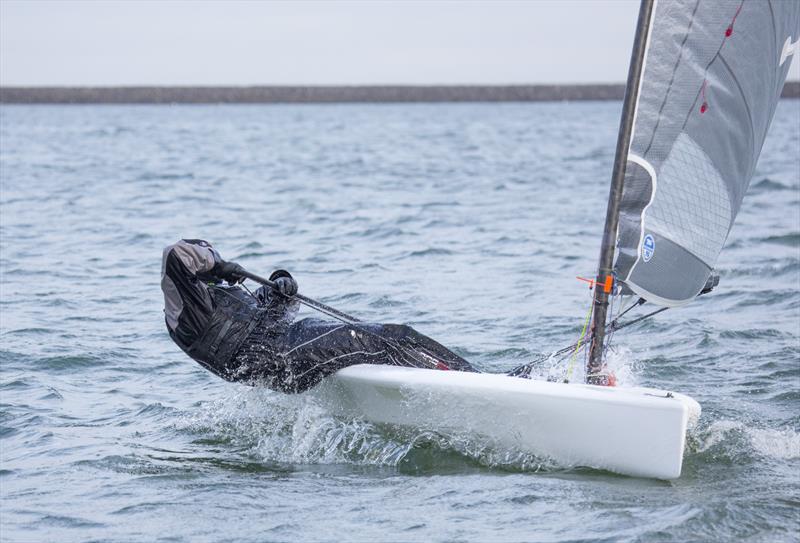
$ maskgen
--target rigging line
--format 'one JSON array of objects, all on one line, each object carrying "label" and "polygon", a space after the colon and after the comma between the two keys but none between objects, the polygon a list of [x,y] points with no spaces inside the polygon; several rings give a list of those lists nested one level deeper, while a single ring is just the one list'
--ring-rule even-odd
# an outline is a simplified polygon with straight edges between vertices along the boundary
[{"label": "rigging line", "polygon": [[[622,296],[618,295],[619,300],[617,307],[618,315],[610,322],[618,322],[621,317],[631,309],[640,305],[644,303],[644,299],[640,297],[634,305],[622,311],[624,304],[622,301]],[[609,332],[607,341],[604,348],[603,354],[604,359],[608,350],[609,349],[614,336],[615,329],[611,328],[610,332]]]},{"label": "rigging line", "polygon": [[577,355],[581,347],[582,340],[584,339],[591,317],[594,306],[594,303],[592,302],[589,307],[585,321],[579,338],[571,357],[567,370],[565,378],[566,380],[570,380],[576,359],[577,359]]},{"label": "rigging line", "polygon": [[344,322],[356,323],[361,322],[358,318],[354,317],[316,300],[311,299],[299,294],[296,294],[292,297],[309,307],[317,310]]},{"label": "rigging line", "polygon": [[241,282],[240,285],[255,299],[256,297],[252,291],[243,283],[245,282]]},{"label": "rigging line", "polygon": [[635,303],[623,311],[614,319],[611,321],[613,322],[619,319],[629,312],[630,311],[635,308],[646,303],[645,299],[640,297]]},{"label": "rigging line", "polygon": [[[513,369],[506,374],[510,376],[529,377],[533,367],[547,360],[556,359],[559,363],[564,357],[558,358],[562,355],[567,354],[574,349],[579,344],[575,343],[551,353],[542,355],[527,363],[521,365]],[[590,341],[594,334],[590,334],[586,341]]]},{"label": "rigging line", "polygon": [[298,300],[302,304],[306,306],[347,324],[355,324],[360,321],[347,319],[347,316],[343,316],[337,312],[330,311],[320,305],[316,305],[299,298],[295,294],[294,298]]},{"label": "rigging line", "polygon": [[[528,377],[533,367],[547,360],[556,358],[575,349],[578,343],[575,343],[549,354],[543,355],[529,362],[511,370],[507,375],[509,376]],[[606,325],[606,330],[616,331],[627,327],[669,309],[668,307],[664,307],[626,323],[618,324],[619,319],[634,308],[644,304],[647,301],[643,298],[639,298],[637,302],[623,312],[617,317]],[[593,338],[593,334],[590,333],[583,344],[589,344]]]},{"label": "rigging line", "polygon": [[[607,336],[604,342],[602,354],[602,360],[605,361],[610,345],[614,335],[614,329],[612,328],[607,330]],[[610,310],[609,312],[613,317],[614,301],[614,297],[612,297],[611,300]],[[615,319],[614,317],[611,322],[613,322],[618,319],[618,315]],[[618,307],[616,311],[619,311]]]},{"label": "rigging line", "polygon": [[639,317],[631,321],[626,322],[618,325],[616,320],[611,322],[609,326],[612,326],[612,332],[615,331],[620,330],[627,327],[667,310],[670,308],[665,306],[658,309],[645,315]]},{"label": "rigging line", "polygon": [[[640,297],[634,304],[619,313],[616,317],[611,320],[607,326],[608,333],[608,337],[603,350],[603,358],[605,359],[607,353],[614,336],[615,331],[617,330],[616,325],[623,316],[636,307],[643,305],[646,301],[645,299]],[[622,309],[622,305],[621,302],[618,306],[618,312]]]}]

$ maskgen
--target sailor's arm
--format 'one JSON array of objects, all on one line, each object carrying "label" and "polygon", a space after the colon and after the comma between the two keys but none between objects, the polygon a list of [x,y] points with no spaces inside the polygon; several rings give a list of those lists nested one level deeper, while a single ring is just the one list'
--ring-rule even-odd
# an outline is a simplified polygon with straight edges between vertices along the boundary
[{"label": "sailor's arm", "polygon": [[223,261],[217,252],[207,241],[194,239],[184,239],[165,248],[163,252],[162,263],[162,276],[171,271],[178,271],[182,274],[194,277],[201,274],[210,272],[218,262]]},{"label": "sailor's arm", "polygon": [[162,262],[162,275],[191,277],[206,281],[227,281],[232,284],[240,282],[244,279],[243,274],[243,268],[237,263],[224,261],[216,250],[207,241],[196,239],[185,239],[167,247],[164,251]]},{"label": "sailor's arm", "polygon": [[175,333],[181,319],[188,329],[202,329],[204,322],[199,322],[209,315],[212,309],[211,297],[202,278],[210,280],[212,271],[222,260],[217,252],[208,242],[201,240],[182,240],[164,249],[162,259],[162,274],[161,285],[165,300],[165,314],[168,328]]},{"label": "sailor's arm", "polygon": [[269,280],[275,283],[277,290],[264,286],[261,287],[254,293],[260,305],[268,309],[274,319],[290,321],[294,319],[299,309],[299,302],[291,297],[298,292],[298,285],[296,281],[288,271],[281,269],[277,269],[269,276]]}]

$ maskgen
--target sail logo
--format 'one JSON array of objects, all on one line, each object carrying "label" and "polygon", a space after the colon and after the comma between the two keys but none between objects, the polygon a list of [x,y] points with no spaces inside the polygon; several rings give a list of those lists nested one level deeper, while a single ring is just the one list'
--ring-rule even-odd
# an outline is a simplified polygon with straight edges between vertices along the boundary
[{"label": "sail logo", "polygon": [[642,245],[642,256],[645,263],[650,261],[654,254],[655,250],[655,242],[654,238],[651,234],[647,234],[644,238]]}]

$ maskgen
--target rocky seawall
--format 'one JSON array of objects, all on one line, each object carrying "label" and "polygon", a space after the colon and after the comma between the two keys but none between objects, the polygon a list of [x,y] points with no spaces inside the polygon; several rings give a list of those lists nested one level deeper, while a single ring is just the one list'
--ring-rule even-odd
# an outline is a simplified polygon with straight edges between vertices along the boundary
[{"label": "rocky seawall", "polygon": [[[591,84],[582,85],[434,86],[264,86],[238,87],[0,87],[0,103],[13,104],[129,104],[213,103],[342,103],[429,102],[511,102],[597,100],[621,100],[624,93],[624,84]],[[800,81],[786,82],[782,97],[800,98]]]}]

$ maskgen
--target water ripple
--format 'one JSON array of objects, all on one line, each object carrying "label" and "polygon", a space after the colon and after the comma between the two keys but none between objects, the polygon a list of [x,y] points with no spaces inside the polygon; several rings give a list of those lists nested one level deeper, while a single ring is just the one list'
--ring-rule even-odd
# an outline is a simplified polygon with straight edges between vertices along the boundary
[{"label": "water ripple", "polygon": [[[621,107],[618,103],[208,106],[0,107],[0,515],[3,540],[286,540],[345,539],[359,540],[511,541],[788,541],[800,531],[797,472],[800,461],[800,269],[799,100],[781,102],[747,196],[718,264],[722,283],[712,294],[617,334],[610,360],[621,383],[674,389],[694,396],[704,407],[700,425],[690,437],[682,477],[670,483],[622,477],[497,448],[472,436],[444,436],[426,430],[409,431],[340,417],[314,394],[291,397],[223,382],[193,363],[169,339],[164,329],[159,258],[163,247],[181,237],[210,239],[223,254],[264,275],[279,267],[293,271],[304,293],[366,319],[410,323],[488,370],[502,371],[576,341],[592,294],[574,276],[591,276],[596,264]],[[543,362],[536,374],[564,376],[564,366]]]}]

